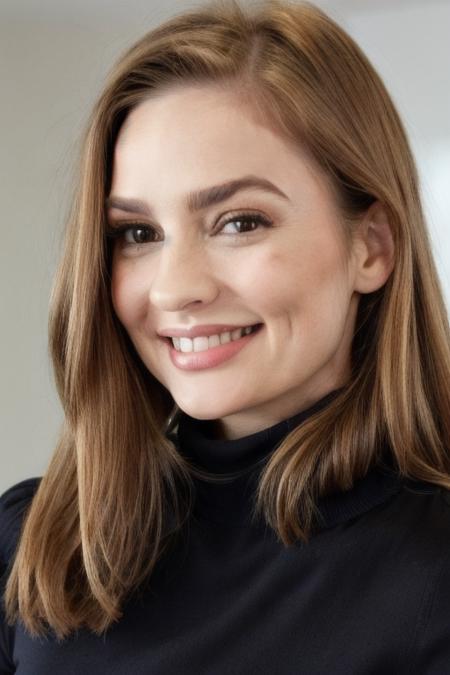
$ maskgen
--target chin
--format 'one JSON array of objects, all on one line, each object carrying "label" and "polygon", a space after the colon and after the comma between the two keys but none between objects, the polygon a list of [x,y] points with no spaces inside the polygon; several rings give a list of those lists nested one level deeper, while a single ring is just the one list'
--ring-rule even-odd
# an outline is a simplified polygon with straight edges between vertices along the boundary
[{"label": "chin", "polygon": [[211,401],[207,401],[204,405],[193,406],[191,400],[190,404],[183,405],[182,401],[174,399],[180,409],[191,417],[196,419],[208,421],[224,418],[237,412],[239,412],[239,410],[221,407],[214,408],[211,404]]}]

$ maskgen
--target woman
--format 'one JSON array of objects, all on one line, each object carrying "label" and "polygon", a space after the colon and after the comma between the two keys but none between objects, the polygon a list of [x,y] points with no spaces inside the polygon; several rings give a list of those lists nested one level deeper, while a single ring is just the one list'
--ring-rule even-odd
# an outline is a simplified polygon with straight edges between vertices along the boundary
[{"label": "woman", "polygon": [[450,337],[446,312],[420,202],[416,169],[400,119],[378,75],[349,36],[314,5],[271,2],[246,10],[231,1],[181,13],[144,36],[118,61],[91,115],[83,145],[78,187],[51,302],[50,347],[66,423],[45,475],[13,485],[1,498],[1,551],[4,568],[4,616],[0,649],[2,673],[293,674],[450,673],[450,503]]}]

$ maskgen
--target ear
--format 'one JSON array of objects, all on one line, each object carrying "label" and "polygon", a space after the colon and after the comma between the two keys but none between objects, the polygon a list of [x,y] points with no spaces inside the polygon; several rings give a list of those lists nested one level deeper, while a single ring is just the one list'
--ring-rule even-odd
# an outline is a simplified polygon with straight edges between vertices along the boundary
[{"label": "ear", "polygon": [[391,273],[394,266],[394,255],[395,251],[391,227],[387,213],[384,207],[379,201],[375,201],[366,211],[358,226],[353,246],[353,255],[355,263],[355,277],[354,290],[364,293],[369,293],[378,289],[385,284]]}]

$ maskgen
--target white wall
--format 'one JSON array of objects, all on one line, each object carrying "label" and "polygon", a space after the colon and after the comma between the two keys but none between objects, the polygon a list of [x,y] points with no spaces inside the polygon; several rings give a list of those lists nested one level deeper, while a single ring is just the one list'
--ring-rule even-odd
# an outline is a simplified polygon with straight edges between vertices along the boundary
[{"label": "white wall", "polygon": [[364,48],[366,53],[381,74],[394,100],[406,126],[418,165],[425,208],[433,243],[434,251],[448,306],[450,299],[450,42],[449,38],[450,22],[450,2],[424,2],[415,5],[395,7],[395,2],[388,8],[371,10],[351,14],[348,18],[348,28]]},{"label": "white wall", "polygon": [[[0,71],[1,93],[0,118],[0,188],[1,206],[0,289],[1,330],[0,369],[0,492],[23,478],[43,474],[54,447],[62,417],[47,353],[47,318],[50,287],[57,260],[78,138],[89,110],[114,59],[136,38],[174,12],[193,4],[186,1],[158,4],[149,0],[71,2],[52,0],[3,0],[0,9]],[[419,165],[424,199],[439,268],[446,295],[450,299],[450,43],[447,30],[450,25],[450,3],[442,1],[325,0],[318,2],[356,38],[383,77],[405,121]]]}]

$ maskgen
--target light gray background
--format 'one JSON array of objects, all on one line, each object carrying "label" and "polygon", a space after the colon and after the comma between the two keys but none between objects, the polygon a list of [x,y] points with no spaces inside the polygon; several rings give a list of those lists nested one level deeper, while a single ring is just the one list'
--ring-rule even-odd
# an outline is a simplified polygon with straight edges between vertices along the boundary
[{"label": "light gray background", "polygon": [[[0,127],[1,141],[0,168],[1,214],[0,281],[1,322],[0,455],[0,492],[21,479],[43,474],[54,449],[63,414],[57,397],[47,350],[47,322],[50,287],[60,248],[61,234],[67,211],[73,167],[79,137],[90,108],[102,86],[106,74],[120,53],[152,26],[195,3],[182,0],[167,2],[132,0],[117,2],[98,0],[0,0]],[[449,0],[318,0],[317,4],[327,10],[357,40],[385,80],[406,126],[420,170],[423,197],[438,266],[447,301],[450,297],[450,81]]]}]

